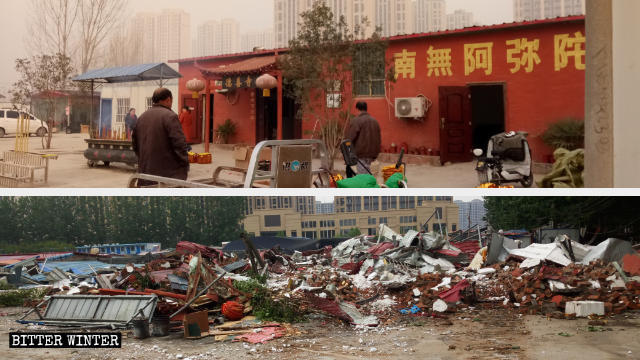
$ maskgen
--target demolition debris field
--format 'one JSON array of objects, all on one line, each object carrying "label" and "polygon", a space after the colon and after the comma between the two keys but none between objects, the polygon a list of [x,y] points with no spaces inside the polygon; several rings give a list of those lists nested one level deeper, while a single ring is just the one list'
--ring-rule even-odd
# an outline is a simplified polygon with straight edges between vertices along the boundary
[{"label": "demolition debris field", "polygon": [[[290,248],[301,244],[283,242],[258,249],[249,238],[242,236],[243,249],[240,253],[183,241],[174,249],[125,260],[130,262],[118,266],[97,261],[49,261],[40,265],[36,256],[13,264],[15,271],[5,270],[5,281],[25,281],[47,292],[44,301],[34,298],[24,302],[30,311],[1,310],[2,331],[63,331],[94,331],[99,328],[122,331],[124,348],[107,352],[95,350],[11,350],[15,358],[47,358],[52,357],[110,359],[135,358],[202,359],[206,358],[323,359],[463,358],[474,359],[592,359],[638,358],[640,354],[640,256],[629,241],[611,238],[595,246],[581,244],[562,234],[549,244],[532,243],[525,236],[514,239],[495,233],[454,234],[446,237],[442,233],[409,231],[402,236],[382,224],[379,237],[361,236],[311,250]],[[108,260],[104,254],[74,254],[74,258],[98,258]]]},{"label": "demolition debris field", "polygon": [[[122,349],[99,350],[47,349],[8,349],[8,333],[23,327],[14,321],[28,308],[2,308],[0,313],[0,346],[7,357],[13,360],[62,358],[69,359],[177,359],[180,354],[183,359],[317,359],[402,359],[406,358],[423,359],[577,359],[637,359],[640,355],[640,344],[637,340],[640,333],[640,312],[635,311],[610,318],[602,330],[590,331],[589,319],[561,320],[537,316],[523,316],[500,309],[476,310],[449,316],[445,319],[418,316],[398,317],[390,324],[371,329],[354,329],[347,325],[329,318],[318,318],[296,325],[299,334],[274,340],[265,344],[252,344],[217,342],[211,337],[198,340],[184,340],[181,333],[174,333],[166,337],[154,337],[143,340],[134,339],[130,332],[124,332]],[[30,326],[39,329],[44,327]]]}]

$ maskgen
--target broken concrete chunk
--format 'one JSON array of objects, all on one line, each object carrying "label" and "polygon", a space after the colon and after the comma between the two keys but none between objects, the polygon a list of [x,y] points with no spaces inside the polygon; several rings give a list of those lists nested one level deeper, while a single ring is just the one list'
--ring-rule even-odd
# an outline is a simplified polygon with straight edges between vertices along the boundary
[{"label": "broken concrete chunk", "polygon": [[434,312],[438,312],[443,313],[441,312],[446,312],[448,308],[448,304],[444,301],[439,299],[435,301],[432,308]]},{"label": "broken concrete chunk", "polygon": [[540,259],[531,258],[527,258],[521,263],[519,267],[522,269],[528,269],[540,265],[541,261]]},{"label": "broken concrete chunk", "polygon": [[592,301],[571,301],[566,303],[565,312],[567,314],[574,314],[578,317],[587,317],[591,315],[605,315],[604,302]]},{"label": "broken concrete chunk", "polygon": [[414,287],[413,292],[414,297],[420,297],[421,293],[421,291],[419,289],[415,288]]},{"label": "broken concrete chunk", "polygon": [[494,273],[497,271],[493,268],[483,268],[478,270],[477,273],[480,274],[486,275],[487,274]]}]

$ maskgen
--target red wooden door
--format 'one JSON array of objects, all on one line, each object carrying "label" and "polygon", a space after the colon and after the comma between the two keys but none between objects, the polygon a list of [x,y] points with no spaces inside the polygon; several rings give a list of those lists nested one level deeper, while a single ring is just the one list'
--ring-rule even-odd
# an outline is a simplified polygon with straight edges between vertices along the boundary
[{"label": "red wooden door", "polygon": [[[190,143],[201,143],[202,133],[202,125],[203,119],[202,112],[201,99],[194,99],[190,96],[184,96],[183,99],[183,104],[191,108],[191,115],[192,119],[191,130],[189,134],[185,134],[186,139]],[[182,109],[179,110],[182,111]]]},{"label": "red wooden door", "polygon": [[467,162],[473,160],[472,149],[472,117],[470,91],[469,87],[439,87],[440,127],[440,155],[442,163],[451,162]]}]

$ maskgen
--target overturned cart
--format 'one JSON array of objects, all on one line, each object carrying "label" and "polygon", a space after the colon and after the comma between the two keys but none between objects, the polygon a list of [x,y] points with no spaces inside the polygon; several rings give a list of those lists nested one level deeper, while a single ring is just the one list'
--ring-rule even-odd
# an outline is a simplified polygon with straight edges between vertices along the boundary
[{"label": "overturned cart", "polygon": [[[117,128],[112,128],[112,99],[101,99],[99,120],[96,122],[92,119],[90,123],[90,139],[86,139],[89,148],[83,153],[91,168],[101,162],[107,167],[113,162],[135,165],[138,160],[133,148],[130,134],[123,124],[119,124]],[[77,82],[90,83],[92,94],[96,84],[115,83],[128,83],[146,81],[156,81],[161,88],[166,80],[183,77],[182,75],[164,63],[148,64],[93,70],[72,79]],[[94,105],[92,99],[91,108],[91,114],[94,115]]]}]

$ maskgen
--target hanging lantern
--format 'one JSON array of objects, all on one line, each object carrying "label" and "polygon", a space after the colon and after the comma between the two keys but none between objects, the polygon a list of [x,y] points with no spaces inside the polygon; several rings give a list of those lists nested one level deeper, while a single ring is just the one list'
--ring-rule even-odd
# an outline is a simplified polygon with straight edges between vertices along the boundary
[{"label": "hanging lantern", "polygon": [[194,78],[186,83],[186,88],[192,92],[192,98],[197,99],[199,98],[199,92],[203,90],[204,90],[205,86],[204,82],[200,79]]},{"label": "hanging lantern", "polygon": [[263,96],[265,97],[269,97],[270,95],[270,89],[272,89],[278,86],[278,80],[274,77],[273,76],[268,74],[264,74],[256,79],[256,87],[262,89],[263,89]]}]

